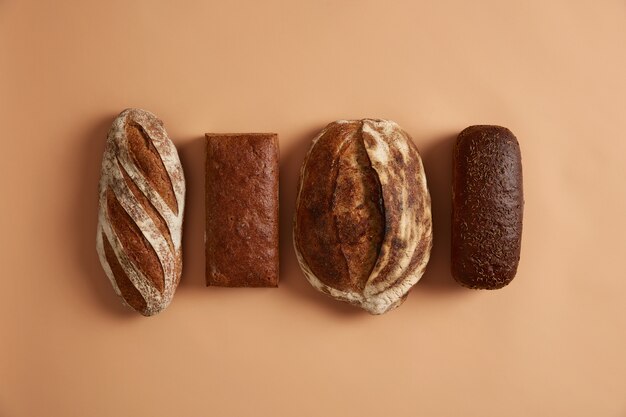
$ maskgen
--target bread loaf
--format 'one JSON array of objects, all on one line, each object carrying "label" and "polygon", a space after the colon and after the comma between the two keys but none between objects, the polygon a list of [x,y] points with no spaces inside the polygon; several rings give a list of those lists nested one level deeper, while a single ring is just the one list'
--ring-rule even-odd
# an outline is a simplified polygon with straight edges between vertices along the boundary
[{"label": "bread loaf", "polygon": [[464,286],[479,289],[498,289],[510,283],[516,273],[520,256],[523,212],[523,190],[521,156],[519,144],[514,134],[503,126],[470,126],[459,134],[453,152],[452,237],[452,272],[455,279]]},{"label": "bread loaf", "polygon": [[279,159],[278,136],[272,133],[250,133],[246,134],[206,134],[207,147],[206,164],[206,286],[247,287],[277,287],[279,275],[279,221],[278,217],[279,203],[278,197]]},{"label": "bread loaf", "polygon": [[97,233],[97,251],[102,265],[116,293],[131,307],[146,316],[154,315],[169,306],[181,276],[182,266],[181,239],[185,190],[185,180],[177,152],[159,119],[150,112],[139,109],[126,109],[116,118],[109,132],[103,159],[99,191],[99,213]]},{"label": "bread loaf", "polygon": [[401,304],[410,290],[422,276],[429,258],[432,242],[432,228],[430,199],[422,163],[418,151],[408,134],[392,121],[372,119],[345,121],[332,122],[315,138],[302,166],[295,214],[293,240],[299,263],[308,281],[320,291],[340,300],[359,306],[373,314],[382,314]]}]

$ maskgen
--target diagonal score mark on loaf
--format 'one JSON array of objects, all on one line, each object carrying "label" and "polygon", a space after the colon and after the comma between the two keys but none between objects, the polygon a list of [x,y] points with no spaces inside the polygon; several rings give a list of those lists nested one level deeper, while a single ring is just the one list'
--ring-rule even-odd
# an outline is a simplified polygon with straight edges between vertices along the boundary
[{"label": "diagonal score mark on loaf", "polygon": [[[106,275],[109,279],[113,287],[115,292],[118,296],[122,295],[120,287],[117,283],[117,276],[115,275],[111,266],[111,261],[107,255],[104,244],[104,239],[108,239],[105,235],[104,225],[101,221],[98,224],[96,240],[96,246],[98,254],[101,260],[102,265]],[[100,209],[98,214],[100,219],[106,218],[106,209]],[[116,256],[114,252],[112,252],[112,256]]]},{"label": "diagonal score mark on loaf", "polygon": [[174,245],[172,241],[170,232],[167,223],[161,214],[157,210],[147,197],[146,197],[132,180],[118,159],[118,163],[120,166],[120,170],[126,185],[130,190],[135,198],[141,205],[146,213],[151,219],[158,230],[166,240],[172,253],[174,253]]},{"label": "diagonal score mark on loaf", "polygon": [[422,163],[416,148],[406,133],[395,122],[367,119],[363,123],[363,137],[365,146],[373,168],[378,174],[385,204],[385,219],[386,231],[377,262],[370,276],[364,291],[364,297],[377,295],[383,298],[396,298],[398,294],[405,294],[421,277],[428,261],[432,238],[432,229],[429,197]]},{"label": "diagonal score mark on loaf", "polygon": [[[127,278],[135,289],[139,292],[147,305],[143,311],[148,312],[157,311],[162,298],[161,294],[150,282],[136,266],[134,262],[126,255],[121,241],[116,233],[111,226],[111,220],[107,202],[110,190],[108,190],[102,194],[103,203],[101,213],[102,219],[100,236],[104,241],[104,237],[110,244],[115,258],[114,262],[118,262],[125,276],[116,274],[120,271],[113,270],[111,263],[107,260],[105,269],[118,295],[122,295],[121,290],[125,290],[125,284],[124,280]],[[99,239],[98,243],[101,256],[105,256],[103,242]],[[128,294],[124,293],[123,299],[132,306],[127,298]],[[114,193],[111,198],[116,199]]]},{"label": "diagonal score mark on loaf", "polygon": [[125,272],[116,255],[114,250],[104,232],[99,232],[99,238],[101,239],[105,254],[111,274],[115,277],[116,287],[116,291],[119,295],[123,291],[126,295],[125,300],[130,306],[137,310],[142,311],[147,308],[147,303],[145,298],[133,283]]},{"label": "diagonal score mark on loaf", "polygon": [[[180,276],[181,266],[181,224],[184,207],[184,179],[177,153],[160,121],[151,113],[135,109],[126,109],[114,122],[109,134],[103,162],[103,175],[100,186],[100,227],[97,244],[99,253],[106,272],[118,295],[122,295],[117,280],[125,281],[118,270],[115,274],[111,266],[116,262],[107,258],[105,238],[111,247],[124,272],[147,304],[141,311],[145,314],[150,315],[162,310],[171,300]],[[111,222],[110,215],[113,210],[120,222]],[[125,298],[132,297],[133,291],[123,291]],[[116,224],[121,230],[113,231],[110,224]],[[145,272],[138,265],[149,266]],[[128,259],[124,251],[136,259]],[[147,168],[149,176],[144,176]],[[156,176],[153,171],[160,171]],[[127,299],[127,303],[134,305]]]},{"label": "diagonal score mark on loaf", "polygon": [[125,127],[125,131],[129,150],[132,158],[138,169],[161,197],[176,215],[178,212],[178,206],[171,181],[160,155],[153,144],[153,137],[149,135],[144,127],[138,122],[131,120],[127,120]]},{"label": "diagonal score mark on loaf", "polygon": [[[171,204],[161,198],[161,194],[157,189],[149,186],[157,180],[146,178],[137,161],[143,160],[144,169],[147,165],[147,157],[139,155],[155,151],[148,142],[152,143],[151,137],[142,136],[142,140],[146,140],[143,151],[137,142],[137,138],[133,139],[133,134],[138,128],[129,129],[128,126],[134,124],[138,125],[139,121],[129,121],[128,118],[138,119],[137,115],[130,116],[124,121],[123,128],[116,131],[120,134],[114,138],[114,142],[117,146],[117,155],[118,169],[112,169],[112,180],[116,183],[113,188],[118,199],[126,212],[134,220],[130,227],[142,240],[146,245],[144,252],[141,247],[125,245],[131,254],[137,256],[143,252],[147,258],[154,258],[149,262],[140,262],[159,266],[161,270],[160,276],[153,271],[143,271],[161,293],[170,288],[175,280],[175,252],[169,242],[179,242],[176,236],[172,236],[171,230],[175,230],[171,225],[177,217],[171,208]],[[124,175],[132,178],[134,184],[141,190],[144,196],[157,211],[159,216],[168,224],[166,236],[160,229],[128,185]],[[164,167],[157,165],[152,170],[167,172]],[[152,176],[162,178],[162,174],[151,174]],[[160,164],[163,164],[159,157]]]},{"label": "diagonal score mark on loaf", "polygon": [[[144,312],[150,313],[154,311],[158,311],[158,305],[162,302],[163,298],[162,294],[155,288],[141,271],[135,267],[134,263],[127,255],[123,249],[121,241],[109,224],[103,226],[103,234],[110,244],[113,251],[113,255],[120,265],[125,276],[112,275],[115,281],[117,286],[120,291],[125,289],[123,281],[126,277],[135,289],[136,289],[144,300],[146,305]],[[131,305],[128,299],[128,294],[120,292],[120,295],[124,294],[123,298],[125,302]]]},{"label": "diagonal score mark on loaf", "polygon": [[171,276],[174,270],[174,255],[167,239],[128,186],[124,174],[124,170],[120,164],[113,178],[115,185],[106,193],[116,195],[113,200],[109,195],[107,201],[109,213],[114,214],[117,221],[112,222],[115,231],[119,237],[123,247],[128,251],[136,266],[151,282],[159,292],[163,293],[166,285],[166,279]]},{"label": "diagonal score mark on loaf", "polygon": [[141,112],[130,109],[128,114],[116,129],[118,140],[128,137],[128,147],[121,147],[121,161],[128,174],[166,222],[170,232],[175,251],[180,250],[181,236],[181,230],[179,226],[182,221],[184,206],[184,178],[179,158],[175,148],[168,137],[160,121],[153,115],[147,112]]}]

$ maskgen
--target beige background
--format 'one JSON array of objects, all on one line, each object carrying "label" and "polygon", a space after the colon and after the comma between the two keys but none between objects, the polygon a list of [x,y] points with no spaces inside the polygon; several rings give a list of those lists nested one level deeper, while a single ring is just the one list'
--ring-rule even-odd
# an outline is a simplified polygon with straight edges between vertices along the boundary
[{"label": "beige background", "polygon": [[[626,292],[625,253],[626,4],[623,0],[583,1],[307,1],[32,1],[0,0],[1,257],[0,346],[0,416],[477,416],[626,416]],[[313,135],[332,119],[390,117],[411,133],[423,156],[433,200],[435,243],[427,273],[401,308],[379,318],[321,296],[307,284],[297,265],[291,243],[291,224],[299,165]],[[116,113],[129,106],[146,108],[160,115],[180,152],[188,183],[183,280],[171,307],[149,320],[122,308],[99,265],[95,249],[98,177],[106,133]],[[281,137],[281,284],[279,289],[206,289],[203,284],[203,132],[276,131]],[[495,292],[476,292],[457,287],[449,273],[450,156],[453,138],[465,126],[482,123],[503,124],[517,134],[522,146],[526,202],[522,257],[517,278],[508,288]]]}]

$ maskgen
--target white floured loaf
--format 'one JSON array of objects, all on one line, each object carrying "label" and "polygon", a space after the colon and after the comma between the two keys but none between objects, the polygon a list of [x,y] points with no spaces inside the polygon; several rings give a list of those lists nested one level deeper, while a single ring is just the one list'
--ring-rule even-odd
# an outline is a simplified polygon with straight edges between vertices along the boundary
[{"label": "white floured loaf", "polygon": [[160,312],[170,304],[181,276],[182,268],[181,240],[184,206],[185,184],[183,170],[175,147],[165,131],[162,121],[150,112],[139,109],[125,109],[115,120],[109,132],[103,159],[99,191],[99,213],[97,235],[97,251],[102,265],[116,293],[131,307],[145,316],[150,316]]}]

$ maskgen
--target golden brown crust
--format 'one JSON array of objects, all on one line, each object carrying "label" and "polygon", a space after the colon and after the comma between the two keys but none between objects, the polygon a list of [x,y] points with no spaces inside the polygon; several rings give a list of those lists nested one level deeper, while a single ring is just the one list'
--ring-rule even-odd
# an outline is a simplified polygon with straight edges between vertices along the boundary
[{"label": "golden brown crust", "polygon": [[163,291],[164,283],[164,274],[158,257],[156,253],[137,225],[126,212],[117,199],[113,191],[109,189],[106,193],[108,213],[112,228],[118,238],[130,259],[136,266],[156,287],[159,291]]},{"label": "golden brown crust", "polygon": [[309,168],[303,178],[301,204],[306,208],[297,212],[301,232],[298,236],[303,258],[307,261],[312,271],[326,284],[343,291],[362,291],[376,262],[383,236],[384,223],[381,188],[364,146],[360,121],[351,124],[337,125],[318,140],[308,159]]},{"label": "golden brown crust", "polygon": [[337,228],[340,248],[347,263],[350,286],[344,289],[362,292],[378,257],[384,234],[385,221],[382,200],[382,190],[376,173],[372,167],[364,145],[362,135],[359,128],[359,132],[343,144],[344,149],[339,158],[338,170],[333,199],[333,211]]},{"label": "golden brown crust", "polygon": [[[348,267],[340,248],[337,229],[332,209],[333,197],[338,170],[336,162],[340,155],[341,145],[349,136],[354,134],[355,128],[348,124],[334,124],[327,127],[325,134],[320,136],[314,146],[312,146],[302,171],[300,182],[299,204],[296,210],[294,237],[298,246],[302,248],[302,256],[311,270],[322,282],[338,286],[343,288],[347,287]],[[332,283],[327,281],[332,278]]]},{"label": "golden brown crust", "polygon": [[126,133],[129,150],[137,166],[151,185],[161,196],[175,214],[178,214],[178,206],[171,181],[161,158],[152,141],[142,126],[134,121],[130,120],[126,122]]},{"label": "golden brown crust", "polygon": [[125,294],[125,299],[126,303],[136,310],[143,311],[147,307],[147,303],[139,291],[134,286],[124,271],[123,267],[120,264],[106,236],[102,233],[101,237],[104,243],[104,252],[118,287],[123,294]]},{"label": "golden brown crust", "polygon": [[206,286],[253,287],[274,287],[278,286],[279,270],[278,237],[278,138],[276,134],[206,134],[207,151],[206,158]]},{"label": "golden brown crust", "polygon": [[116,293],[130,306],[146,316],[154,315],[169,306],[179,281],[182,269],[182,259],[181,240],[185,185],[182,168],[175,148],[164,129],[161,121],[151,113],[140,109],[125,109],[114,121],[107,139],[99,188],[100,194],[97,241],[97,248],[101,263]]},{"label": "golden brown crust", "polygon": [[170,233],[166,222],[153,205],[139,189],[129,176],[128,174],[120,163],[120,170],[123,176],[126,185],[155,224],[160,233],[165,237],[172,251],[174,251],[174,247]]},{"label": "golden brown crust", "polygon": [[381,314],[401,304],[409,290],[423,274],[432,247],[432,225],[430,211],[430,200],[420,156],[408,135],[395,122],[373,119],[365,119],[358,121],[338,121],[330,124],[315,138],[302,167],[294,224],[294,244],[300,265],[310,283],[319,290],[337,299],[357,305],[374,314]]}]

